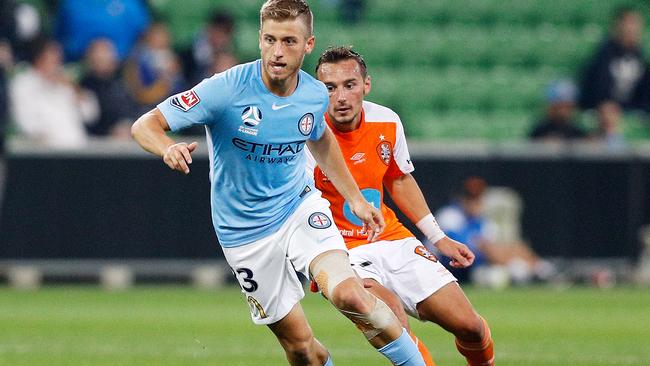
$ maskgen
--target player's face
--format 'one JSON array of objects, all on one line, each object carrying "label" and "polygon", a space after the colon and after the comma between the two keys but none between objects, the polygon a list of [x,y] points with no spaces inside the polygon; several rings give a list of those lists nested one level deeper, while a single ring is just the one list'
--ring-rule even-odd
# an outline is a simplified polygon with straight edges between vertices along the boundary
[{"label": "player's face", "polygon": [[314,45],[314,38],[310,33],[306,25],[302,19],[297,18],[293,20],[278,21],[272,20],[265,20],[262,25],[259,42],[262,58],[264,78],[271,84],[281,84],[286,82],[290,79],[295,78],[302,64],[305,55],[312,52]]},{"label": "player's face", "polygon": [[331,120],[339,130],[346,131],[351,131],[357,128],[361,117],[362,103],[365,95],[369,93],[371,87],[370,76],[364,78],[360,66],[357,61],[353,59],[349,59],[335,63],[325,63],[320,66],[318,72],[318,79],[324,83],[328,89],[330,101],[328,108],[328,114]]}]

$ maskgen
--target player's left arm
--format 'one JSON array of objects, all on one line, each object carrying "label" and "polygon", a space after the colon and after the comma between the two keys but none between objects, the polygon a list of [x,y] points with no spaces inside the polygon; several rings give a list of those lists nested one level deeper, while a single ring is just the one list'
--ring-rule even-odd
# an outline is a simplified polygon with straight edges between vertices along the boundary
[{"label": "player's left arm", "polygon": [[472,251],[466,245],[452,239],[445,235],[438,225],[428,206],[421,190],[414,177],[410,173],[398,175],[384,178],[384,186],[397,206],[426,236],[437,248],[443,254],[452,259],[450,265],[457,268],[464,268],[470,266],[473,262],[475,257]]},{"label": "player's left arm", "polygon": [[358,187],[346,165],[336,139],[331,131],[326,128],[320,138],[316,140],[307,140],[307,145],[317,164],[332,182],[338,191],[349,204],[352,212],[364,222],[364,227],[369,230],[368,241],[375,241],[384,229],[385,225],[381,211],[369,204],[361,194]]}]

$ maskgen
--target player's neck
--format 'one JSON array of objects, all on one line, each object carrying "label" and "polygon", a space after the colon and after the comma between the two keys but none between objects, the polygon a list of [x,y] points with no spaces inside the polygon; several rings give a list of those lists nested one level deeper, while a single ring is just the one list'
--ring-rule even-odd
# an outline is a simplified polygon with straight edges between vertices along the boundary
[{"label": "player's neck", "polygon": [[286,79],[282,80],[274,80],[270,78],[266,72],[262,68],[262,79],[264,84],[269,91],[273,94],[280,97],[286,97],[291,95],[297,89],[298,81],[298,73],[296,73]]}]

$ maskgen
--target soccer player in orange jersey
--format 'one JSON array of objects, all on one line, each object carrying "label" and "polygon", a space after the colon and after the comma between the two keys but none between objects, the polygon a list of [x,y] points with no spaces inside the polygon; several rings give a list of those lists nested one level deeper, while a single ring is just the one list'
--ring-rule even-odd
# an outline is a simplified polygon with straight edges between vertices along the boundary
[{"label": "soccer player in orange jersey", "polygon": [[316,72],[318,79],[325,84],[329,92],[330,102],[326,115],[326,121],[336,137],[349,169],[366,199],[381,210],[386,222],[386,228],[375,243],[368,243],[363,224],[351,211],[349,206],[320,168],[312,164],[316,186],[331,203],[334,220],[345,240],[349,250],[352,265],[368,289],[389,304],[407,327],[405,311],[418,319],[434,322],[455,335],[457,348],[471,366],[494,365],[493,343],[487,322],[476,312],[453,276],[421,242],[398,221],[394,212],[383,203],[384,187],[399,208],[443,254],[452,259],[450,266],[462,268],[472,265],[475,256],[467,246],[447,237],[437,224],[414,177],[410,174],[414,169],[410,159],[402,124],[398,115],[389,108],[363,100],[372,87],[363,58],[349,47],[329,48],[320,56]]}]

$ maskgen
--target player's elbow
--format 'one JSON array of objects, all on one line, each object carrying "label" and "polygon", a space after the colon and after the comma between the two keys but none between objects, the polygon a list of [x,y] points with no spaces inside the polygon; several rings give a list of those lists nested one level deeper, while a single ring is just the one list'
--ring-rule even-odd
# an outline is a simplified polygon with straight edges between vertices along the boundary
[{"label": "player's elbow", "polygon": [[131,127],[130,131],[131,133],[132,138],[136,140],[137,141],[142,132],[144,122],[143,121],[143,116],[142,116],[136,120]]},{"label": "player's elbow", "polygon": [[164,129],[154,113],[148,112],[141,116],[135,121],[131,127],[131,135],[137,142],[150,131],[156,131],[164,133]]}]

